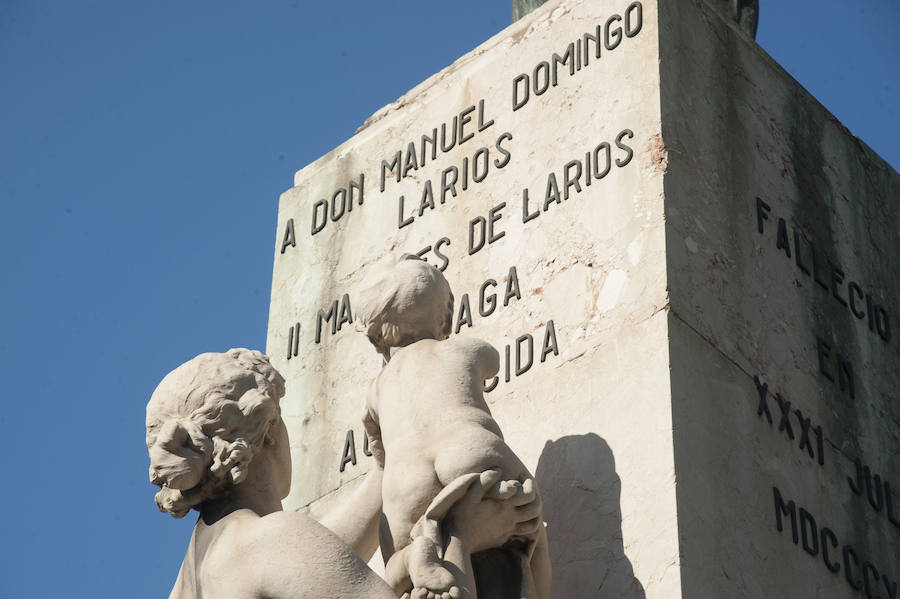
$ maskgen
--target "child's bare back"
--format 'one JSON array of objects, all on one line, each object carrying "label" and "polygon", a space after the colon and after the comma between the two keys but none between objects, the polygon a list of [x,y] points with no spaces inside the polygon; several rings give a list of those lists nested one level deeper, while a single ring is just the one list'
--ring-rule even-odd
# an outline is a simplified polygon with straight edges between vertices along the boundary
[{"label": "child's bare back", "polygon": [[376,379],[369,400],[371,415],[379,424],[385,450],[385,472],[383,482],[384,510],[396,548],[407,543],[413,526],[441,490],[462,475],[480,473],[486,470],[499,470],[505,480],[517,480],[527,473],[525,467],[504,441],[499,427],[492,417],[483,396],[484,381],[498,373],[499,356],[491,345],[476,339],[453,339],[444,341],[422,340],[398,350]]}]

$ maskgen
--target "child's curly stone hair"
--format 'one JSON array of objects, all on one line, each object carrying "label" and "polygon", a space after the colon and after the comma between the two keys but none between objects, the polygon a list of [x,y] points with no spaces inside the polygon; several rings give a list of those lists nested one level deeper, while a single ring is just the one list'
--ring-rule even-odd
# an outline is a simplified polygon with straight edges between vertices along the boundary
[{"label": "child's curly stone hair", "polygon": [[357,309],[357,327],[365,333],[378,352],[388,359],[390,347],[401,347],[422,339],[447,339],[451,331],[454,299],[448,282],[437,268],[414,255],[404,254],[396,263],[375,267],[367,274],[359,290],[359,305]]},{"label": "child's curly stone hair", "polygon": [[272,441],[268,434],[270,426],[280,417],[279,401],[285,391],[284,380],[261,352],[244,349],[232,349],[224,353],[204,353],[180,366],[167,375],[153,393],[146,410],[146,441],[150,458],[150,481],[162,488],[154,498],[160,510],[179,518],[232,485],[241,483],[247,477],[247,468],[256,450]]}]

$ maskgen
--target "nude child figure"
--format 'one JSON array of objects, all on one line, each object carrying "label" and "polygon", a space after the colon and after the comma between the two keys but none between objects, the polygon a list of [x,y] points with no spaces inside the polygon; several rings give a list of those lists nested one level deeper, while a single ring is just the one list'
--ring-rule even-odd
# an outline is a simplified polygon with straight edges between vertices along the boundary
[{"label": "nude child figure", "polygon": [[[475,598],[475,581],[459,575],[473,569],[457,562],[494,547],[467,547],[467,555],[448,555],[445,550],[454,528],[452,517],[444,517],[473,481],[493,486],[486,496],[510,510],[535,509],[537,517],[520,527],[502,548],[520,572],[515,582],[523,599],[549,599],[550,567],[546,537],[532,475],[508,446],[482,395],[485,381],[499,372],[499,354],[490,344],[476,339],[448,339],[451,328],[453,297],[448,283],[438,269],[414,256],[405,255],[396,263],[376,271],[364,282],[357,314],[359,325],[386,362],[370,389],[363,418],[376,458],[385,462],[382,486],[383,510],[380,542],[386,565],[386,579],[399,595],[413,599]],[[481,593],[492,573],[478,573],[477,562],[475,571]]]}]

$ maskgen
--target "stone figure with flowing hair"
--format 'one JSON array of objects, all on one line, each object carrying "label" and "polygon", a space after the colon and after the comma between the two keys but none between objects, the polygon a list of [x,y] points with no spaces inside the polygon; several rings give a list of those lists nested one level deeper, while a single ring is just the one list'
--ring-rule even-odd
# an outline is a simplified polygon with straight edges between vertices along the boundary
[{"label": "stone figure with flowing hair", "polygon": [[[279,402],[285,391],[285,381],[261,352],[234,348],[225,353],[204,353],[173,370],[158,386],[147,405],[146,440],[150,457],[150,480],[161,488],[155,499],[160,510],[179,518],[196,509],[199,516],[170,599],[244,599],[251,597],[310,599],[358,598],[389,599],[397,596],[365,563],[377,548],[377,525],[381,507],[381,467],[373,468],[348,500],[319,523],[298,512],[282,511],[281,502],[291,486],[291,462],[287,431],[280,414]],[[463,484],[464,498],[453,506],[460,525],[459,543],[480,544],[501,541],[537,513],[538,505],[525,506],[522,512],[511,514],[483,498],[491,489],[475,480]]]}]

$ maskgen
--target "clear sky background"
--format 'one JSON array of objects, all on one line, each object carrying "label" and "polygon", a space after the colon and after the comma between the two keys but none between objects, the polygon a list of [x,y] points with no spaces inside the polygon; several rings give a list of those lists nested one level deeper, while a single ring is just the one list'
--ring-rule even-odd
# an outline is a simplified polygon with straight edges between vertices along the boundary
[{"label": "clear sky background", "polygon": [[[177,521],[155,510],[144,441],[144,408],[151,392],[168,370],[199,353],[237,346],[264,349],[279,194],[291,185],[294,172],[350,137],[366,117],[502,29],[510,20],[509,0],[307,2],[303,0],[256,1],[0,0],[0,191],[3,331],[0,340],[4,404],[0,414],[0,574],[0,597],[165,597],[174,581],[195,517]],[[900,4],[895,0],[762,0],[758,42],[842,122],[896,168],[900,167]]]}]

